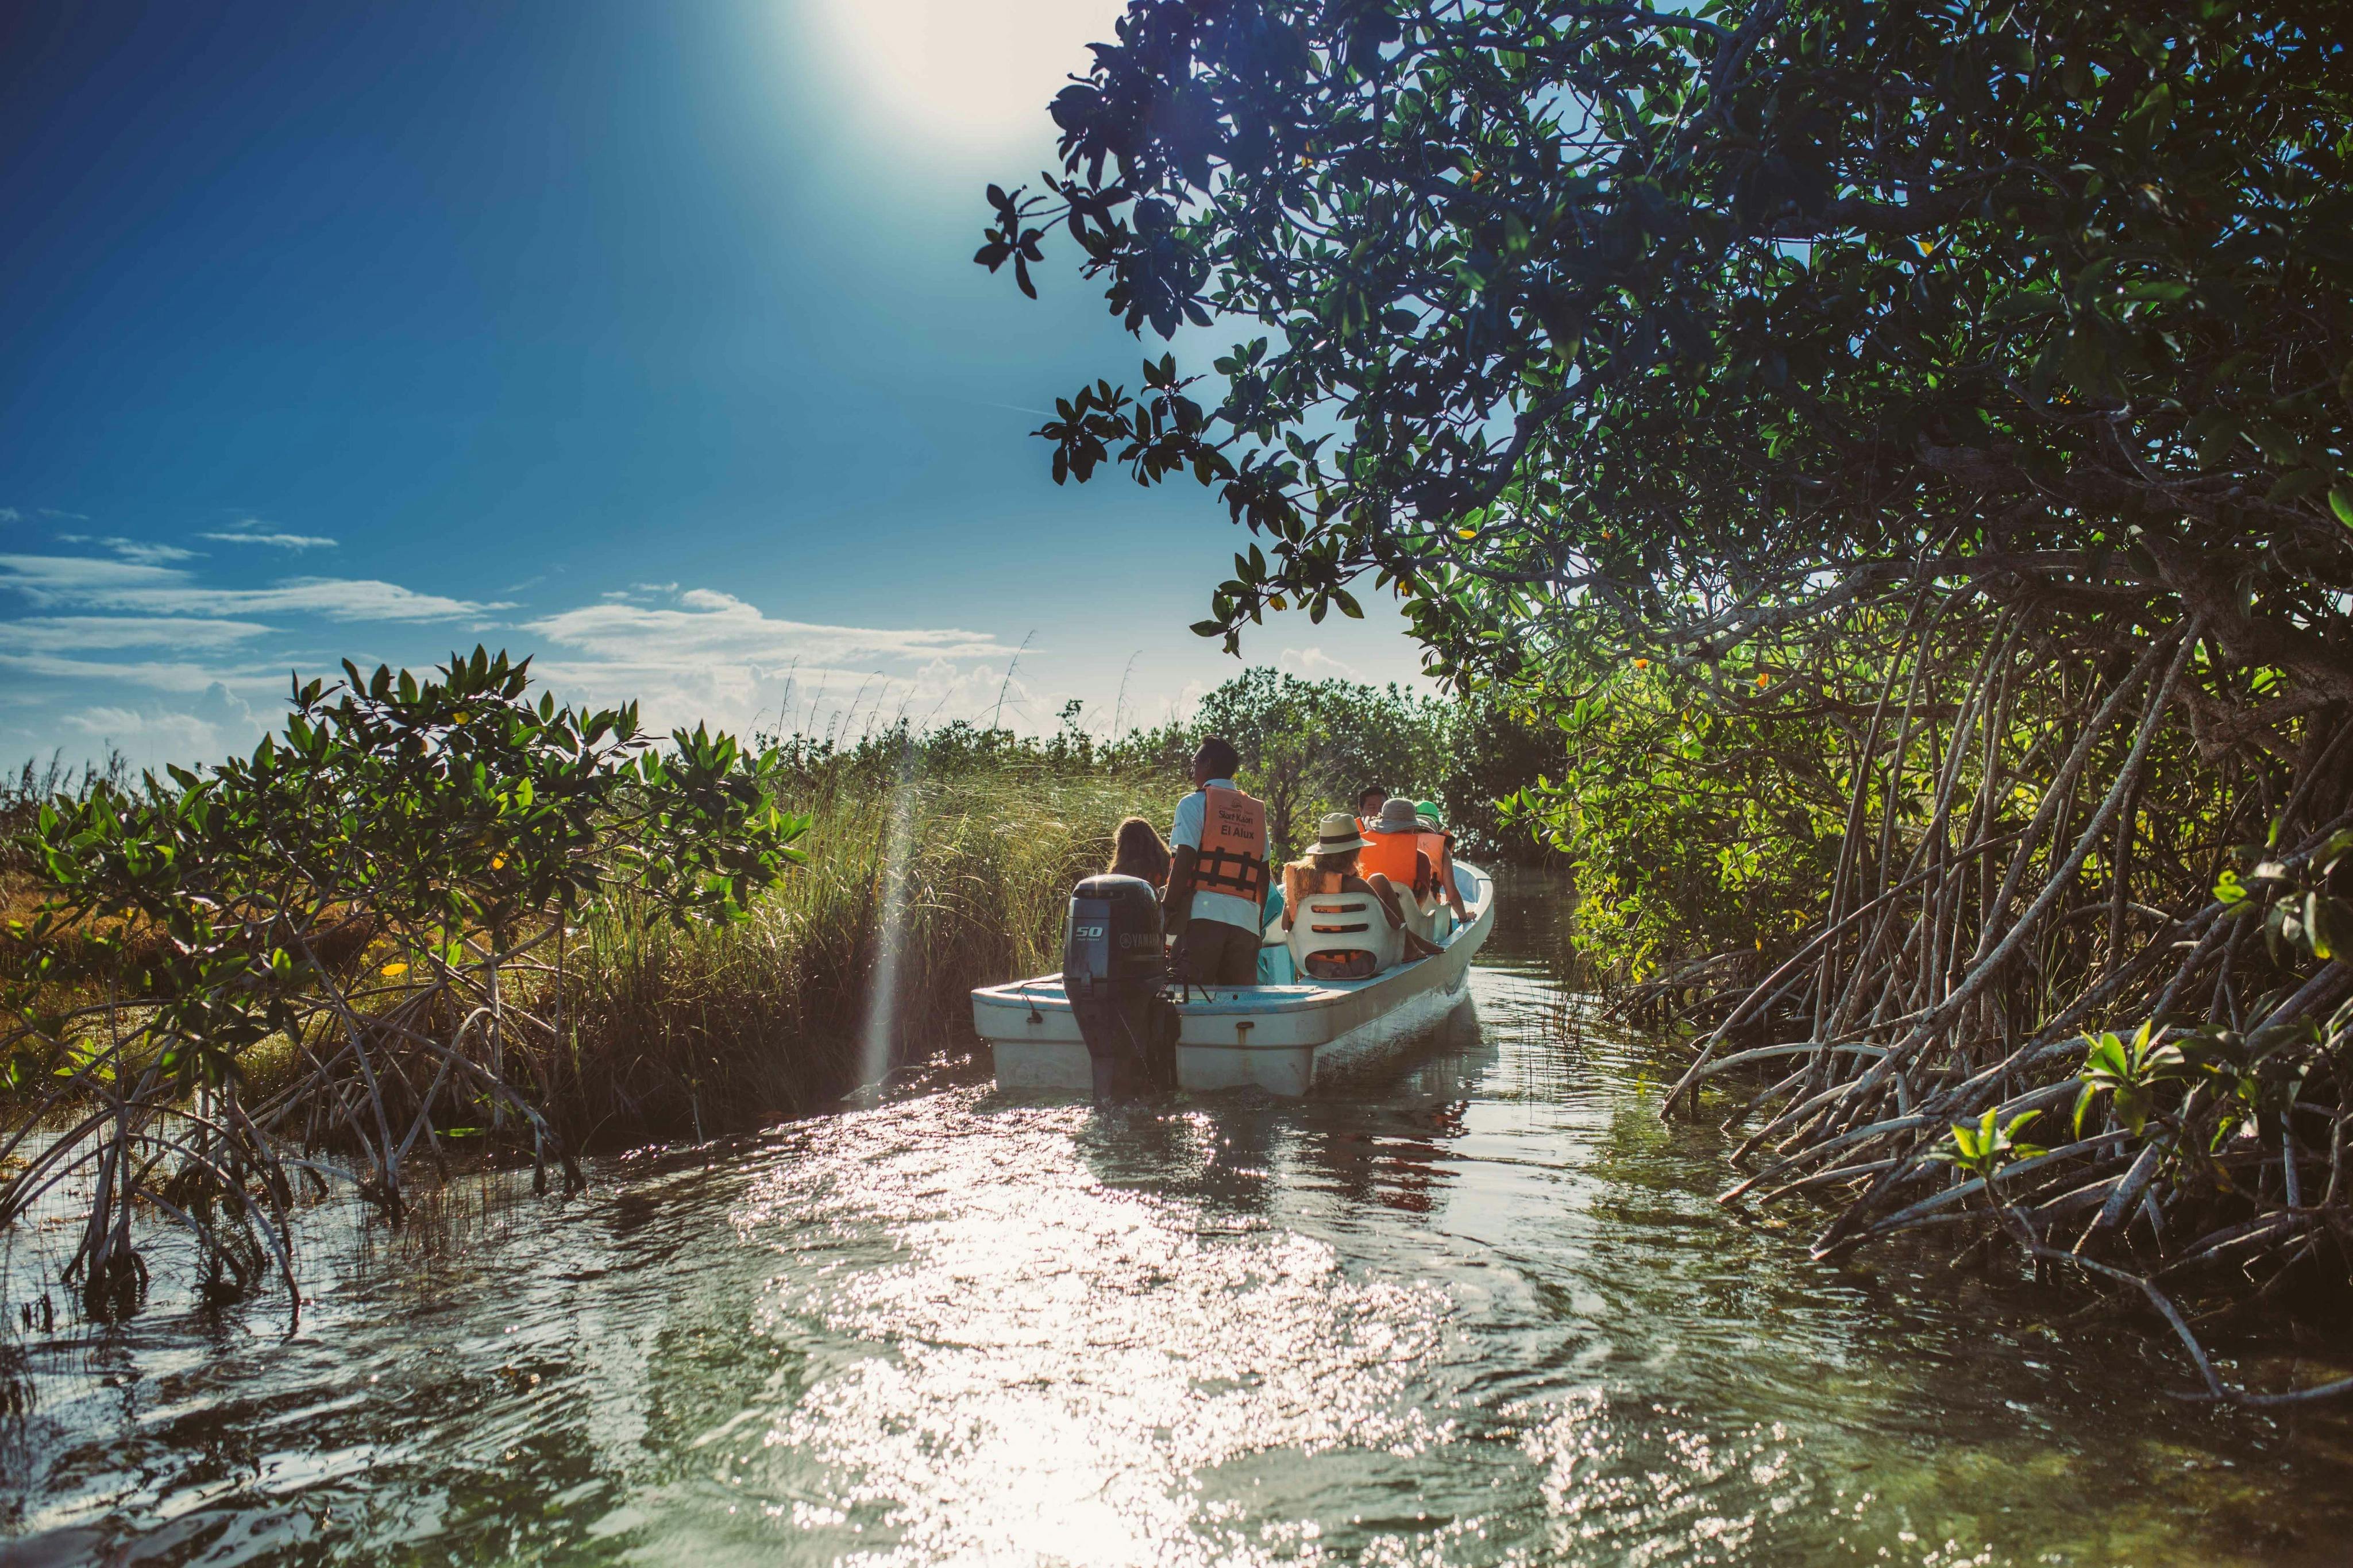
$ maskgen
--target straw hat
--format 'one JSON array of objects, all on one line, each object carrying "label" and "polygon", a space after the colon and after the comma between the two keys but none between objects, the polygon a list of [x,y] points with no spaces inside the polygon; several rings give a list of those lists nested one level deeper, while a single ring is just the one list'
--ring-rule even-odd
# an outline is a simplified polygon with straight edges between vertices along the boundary
[{"label": "straw hat", "polygon": [[1310,853],[1320,855],[1342,853],[1365,847],[1366,842],[1359,831],[1356,818],[1345,811],[1326,815],[1321,819],[1318,837]]},{"label": "straw hat", "polygon": [[1398,796],[1386,800],[1377,818],[1371,826],[1374,830],[1385,833],[1412,833],[1419,830],[1414,805],[1409,798]]}]

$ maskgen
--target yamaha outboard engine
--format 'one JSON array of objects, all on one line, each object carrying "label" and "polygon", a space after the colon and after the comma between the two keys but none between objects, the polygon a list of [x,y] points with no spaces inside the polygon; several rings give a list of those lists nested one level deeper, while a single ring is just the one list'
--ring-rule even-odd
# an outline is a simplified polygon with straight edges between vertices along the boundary
[{"label": "yamaha outboard engine", "polygon": [[1091,1055],[1097,1100],[1134,1093],[1146,1087],[1173,1087],[1174,1010],[1163,994],[1166,974],[1159,902],[1151,886],[1137,877],[1099,874],[1080,881],[1071,900],[1062,977],[1065,994]]}]

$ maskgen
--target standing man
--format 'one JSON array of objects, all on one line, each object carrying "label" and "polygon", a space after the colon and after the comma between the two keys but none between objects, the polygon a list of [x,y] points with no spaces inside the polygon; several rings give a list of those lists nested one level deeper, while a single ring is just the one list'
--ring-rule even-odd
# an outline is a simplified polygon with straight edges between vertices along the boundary
[{"label": "standing man", "polygon": [[1360,794],[1356,807],[1356,816],[1360,833],[1369,831],[1372,824],[1376,821],[1388,796],[1386,789],[1378,785],[1367,785]]},{"label": "standing man", "polygon": [[1176,934],[1175,968],[1177,980],[1198,985],[1247,986],[1257,984],[1257,959],[1269,880],[1266,815],[1263,804],[1240,791],[1232,780],[1240,758],[1231,743],[1214,736],[1203,742],[1191,763],[1195,790],[1176,805],[1170,840],[1174,859],[1164,901],[1165,923]]}]

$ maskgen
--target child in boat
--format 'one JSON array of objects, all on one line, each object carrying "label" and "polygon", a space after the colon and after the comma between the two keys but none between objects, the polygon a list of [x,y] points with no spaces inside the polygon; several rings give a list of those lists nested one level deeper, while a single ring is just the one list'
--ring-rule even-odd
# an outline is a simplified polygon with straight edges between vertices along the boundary
[{"label": "child in boat", "polygon": [[1172,853],[1150,822],[1141,817],[1132,816],[1124,820],[1115,830],[1113,858],[1106,868],[1106,874],[1138,877],[1158,889],[1166,886],[1172,864]]},{"label": "child in boat", "polygon": [[[1365,845],[1355,817],[1346,813],[1335,813],[1324,817],[1311,855],[1283,867],[1284,923],[1287,929],[1304,900],[1318,894],[1368,892],[1378,898],[1391,928],[1402,930],[1407,962],[1438,953],[1439,949],[1407,927],[1398,892],[1387,877],[1377,873],[1368,879],[1357,874],[1357,856]],[[1319,979],[1366,979],[1377,971],[1373,954],[1360,952],[1328,957],[1312,953],[1304,963],[1309,977]]]}]

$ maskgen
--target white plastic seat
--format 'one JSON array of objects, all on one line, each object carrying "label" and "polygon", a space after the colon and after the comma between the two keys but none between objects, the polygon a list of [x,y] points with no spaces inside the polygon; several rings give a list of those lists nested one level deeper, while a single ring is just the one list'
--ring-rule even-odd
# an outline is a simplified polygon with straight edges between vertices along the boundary
[{"label": "white plastic seat", "polygon": [[1403,929],[1432,943],[1441,942],[1447,928],[1442,922],[1451,916],[1435,888],[1427,900],[1417,899],[1410,886],[1391,882],[1392,890],[1398,896],[1405,924]]},{"label": "white plastic seat", "polygon": [[1310,954],[1363,952],[1374,954],[1377,973],[1396,966],[1403,954],[1403,931],[1389,924],[1387,913],[1377,896],[1366,891],[1304,895],[1301,909],[1293,916],[1289,942],[1295,969],[1302,981],[1312,979],[1306,962]]},{"label": "white plastic seat", "polygon": [[1451,929],[1451,913],[1440,892],[1434,887],[1430,897],[1417,905],[1419,919],[1414,927],[1418,934],[1435,944],[1442,944]]}]

